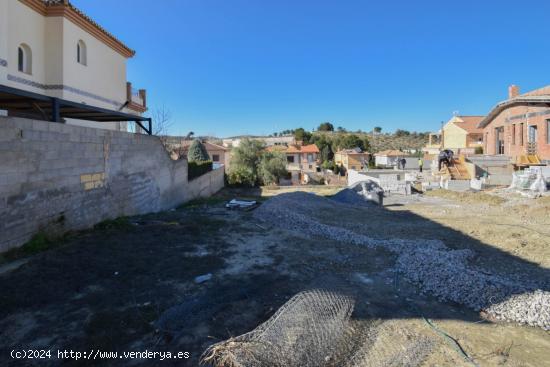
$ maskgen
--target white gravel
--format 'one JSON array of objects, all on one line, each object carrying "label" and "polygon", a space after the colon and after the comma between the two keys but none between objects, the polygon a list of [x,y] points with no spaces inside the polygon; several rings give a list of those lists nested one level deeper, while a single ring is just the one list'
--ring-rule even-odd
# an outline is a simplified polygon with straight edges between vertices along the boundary
[{"label": "white gravel", "polygon": [[345,210],[350,205],[302,192],[295,192],[273,197],[254,212],[255,218],[286,229],[298,231],[306,235],[319,236],[334,240],[372,247],[383,247],[397,254],[397,269],[410,281],[419,286],[421,290],[435,295],[442,301],[453,301],[467,306],[475,310],[483,310],[496,319],[521,323],[550,330],[550,292],[538,289],[499,275],[494,275],[471,266],[468,260],[475,254],[470,250],[451,250],[440,240],[377,239],[342,228],[321,223],[309,213]]}]

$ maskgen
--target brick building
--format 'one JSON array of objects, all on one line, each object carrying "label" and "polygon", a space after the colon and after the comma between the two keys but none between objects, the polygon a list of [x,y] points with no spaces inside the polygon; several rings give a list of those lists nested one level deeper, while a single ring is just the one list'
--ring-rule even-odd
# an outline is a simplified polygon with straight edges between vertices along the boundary
[{"label": "brick building", "polygon": [[522,156],[531,155],[537,155],[539,159],[550,163],[550,85],[521,95],[517,86],[512,85],[509,89],[508,99],[496,105],[487,116],[480,122],[479,127],[483,129],[484,153],[491,155],[503,155],[511,157],[512,162],[518,162]]}]

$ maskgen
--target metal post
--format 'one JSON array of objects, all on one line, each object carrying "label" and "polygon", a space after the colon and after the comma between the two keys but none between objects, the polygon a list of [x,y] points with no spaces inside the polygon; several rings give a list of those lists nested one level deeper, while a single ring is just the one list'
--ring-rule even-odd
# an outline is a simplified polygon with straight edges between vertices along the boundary
[{"label": "metal post", "polygon": [[149,135],[152,135],[152,118],[148,118],[148,126],[149,132],[148,130]]},{"label": "metal post", "polygon": [[60,113],[60,107],[59,100],[56,98],[52,98],[52,112],[51,121],[54,122],[61,122]]}]

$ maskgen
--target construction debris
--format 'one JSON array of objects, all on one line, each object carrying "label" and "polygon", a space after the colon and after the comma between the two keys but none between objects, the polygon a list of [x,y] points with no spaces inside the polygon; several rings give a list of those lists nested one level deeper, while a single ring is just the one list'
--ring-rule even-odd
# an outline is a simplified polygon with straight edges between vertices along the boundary
[{"label": "construction debris", "polygon": [[510,185],[509,190],[513,190],[518,192],[524,195],[524,196],[535,197],[547,191],[547,185],[546,180],[543,174],[541,167],[530,167],[532,168],[527,168],[522,171],[514,172],[511,187]]},{"label": "construction debris", "polygon": [[257,201],[251,200],[243,200],[233,199],[226,204],[226,208],[231,209],[236,209],[247,210],[245,211],[251,210],[257,207],[258,205]]},{"label": "construction debris", "polygon": [[350,317],[354,307],[354,301],[350,297],[332,292],[317,290],[300,293],[289,300],[267,321],[248,333],[211,346],[205,352],[202,358],[202,364],[208,363],[213,366],[297,367],[343,366],[342,361],[349,357],[350,346],[354,344],[354,331],[350,324]]},{"label": "construction debris", "polygon": [[212,274],[210,273],[207,274],[195,277],[194,281],[196,282],[194,283],[200,284],[205,282],[211,280],[212,276]]},{"label": "construction debris", "polygon": [[271,318],[250,332],[210,346],[203,354],[201,360],[201,364],[216,367],[252,366],[257,367],[349,367],[420,366],[432,350],[435,343],[433,339],[395,326],[391,321],[382,323],[372,328],[365,327],[351,318],[356,301],[350,296],[326,290],[313,290],[297,294],[282,306]]}]

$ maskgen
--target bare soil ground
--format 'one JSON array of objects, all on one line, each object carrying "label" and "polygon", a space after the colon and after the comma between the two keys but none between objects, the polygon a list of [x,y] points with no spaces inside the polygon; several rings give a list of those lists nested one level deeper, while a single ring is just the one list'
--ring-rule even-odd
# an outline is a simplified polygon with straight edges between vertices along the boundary
[{"label": "bare soil ground", "polygon": [[[352,289],[358,298],[353,318],[378,330],[377,343],[385,346],[373,350],[382,360],[413,339],[429,340],[429,351],[421,366],[471,366],[446,338],[442,337],[425,322],[424,317],[457,340],[470,357],[480,366],[550,366],[550,333],[532,327],[486,321],[477,313],[457,304],[440,302],[409,284],[394,271],[395,255],[381,248],[374,249],[313,237],[254,220],[251,212],[229,211],[223,208],[223,200],[236,192],[226,192],[206,201],[192,203],[177,210],[137,217],[73,235],[54,248],[21,261],[5,263],[0,269],[0,365],[13,366],[29,365],[196,366],[201,353],[212,343],[248,332],[267,319],[291,297],[300,291],[323,287]],[[332,213],[311,213],[319,221],[352,229],[380,238],[413,238],[442,239],[448,247],[473,249],[478,255],[475,261],[489,271],[535,279],[550,290],[550,198],[526,199],[497,192],[481,194],[464,193],[456,194],[436,191],[425,196],[389,197],[383,208],[351,208]],[[108,351],[188,351],[190,359],[165,361],[153,360],[13,360],[8,355],[13,348],[86,351],[97,349]],[[197,284],[195,277],[211,273],[212,279]],[[240,196],[261,196],[261,191],[239,192]]]}]

